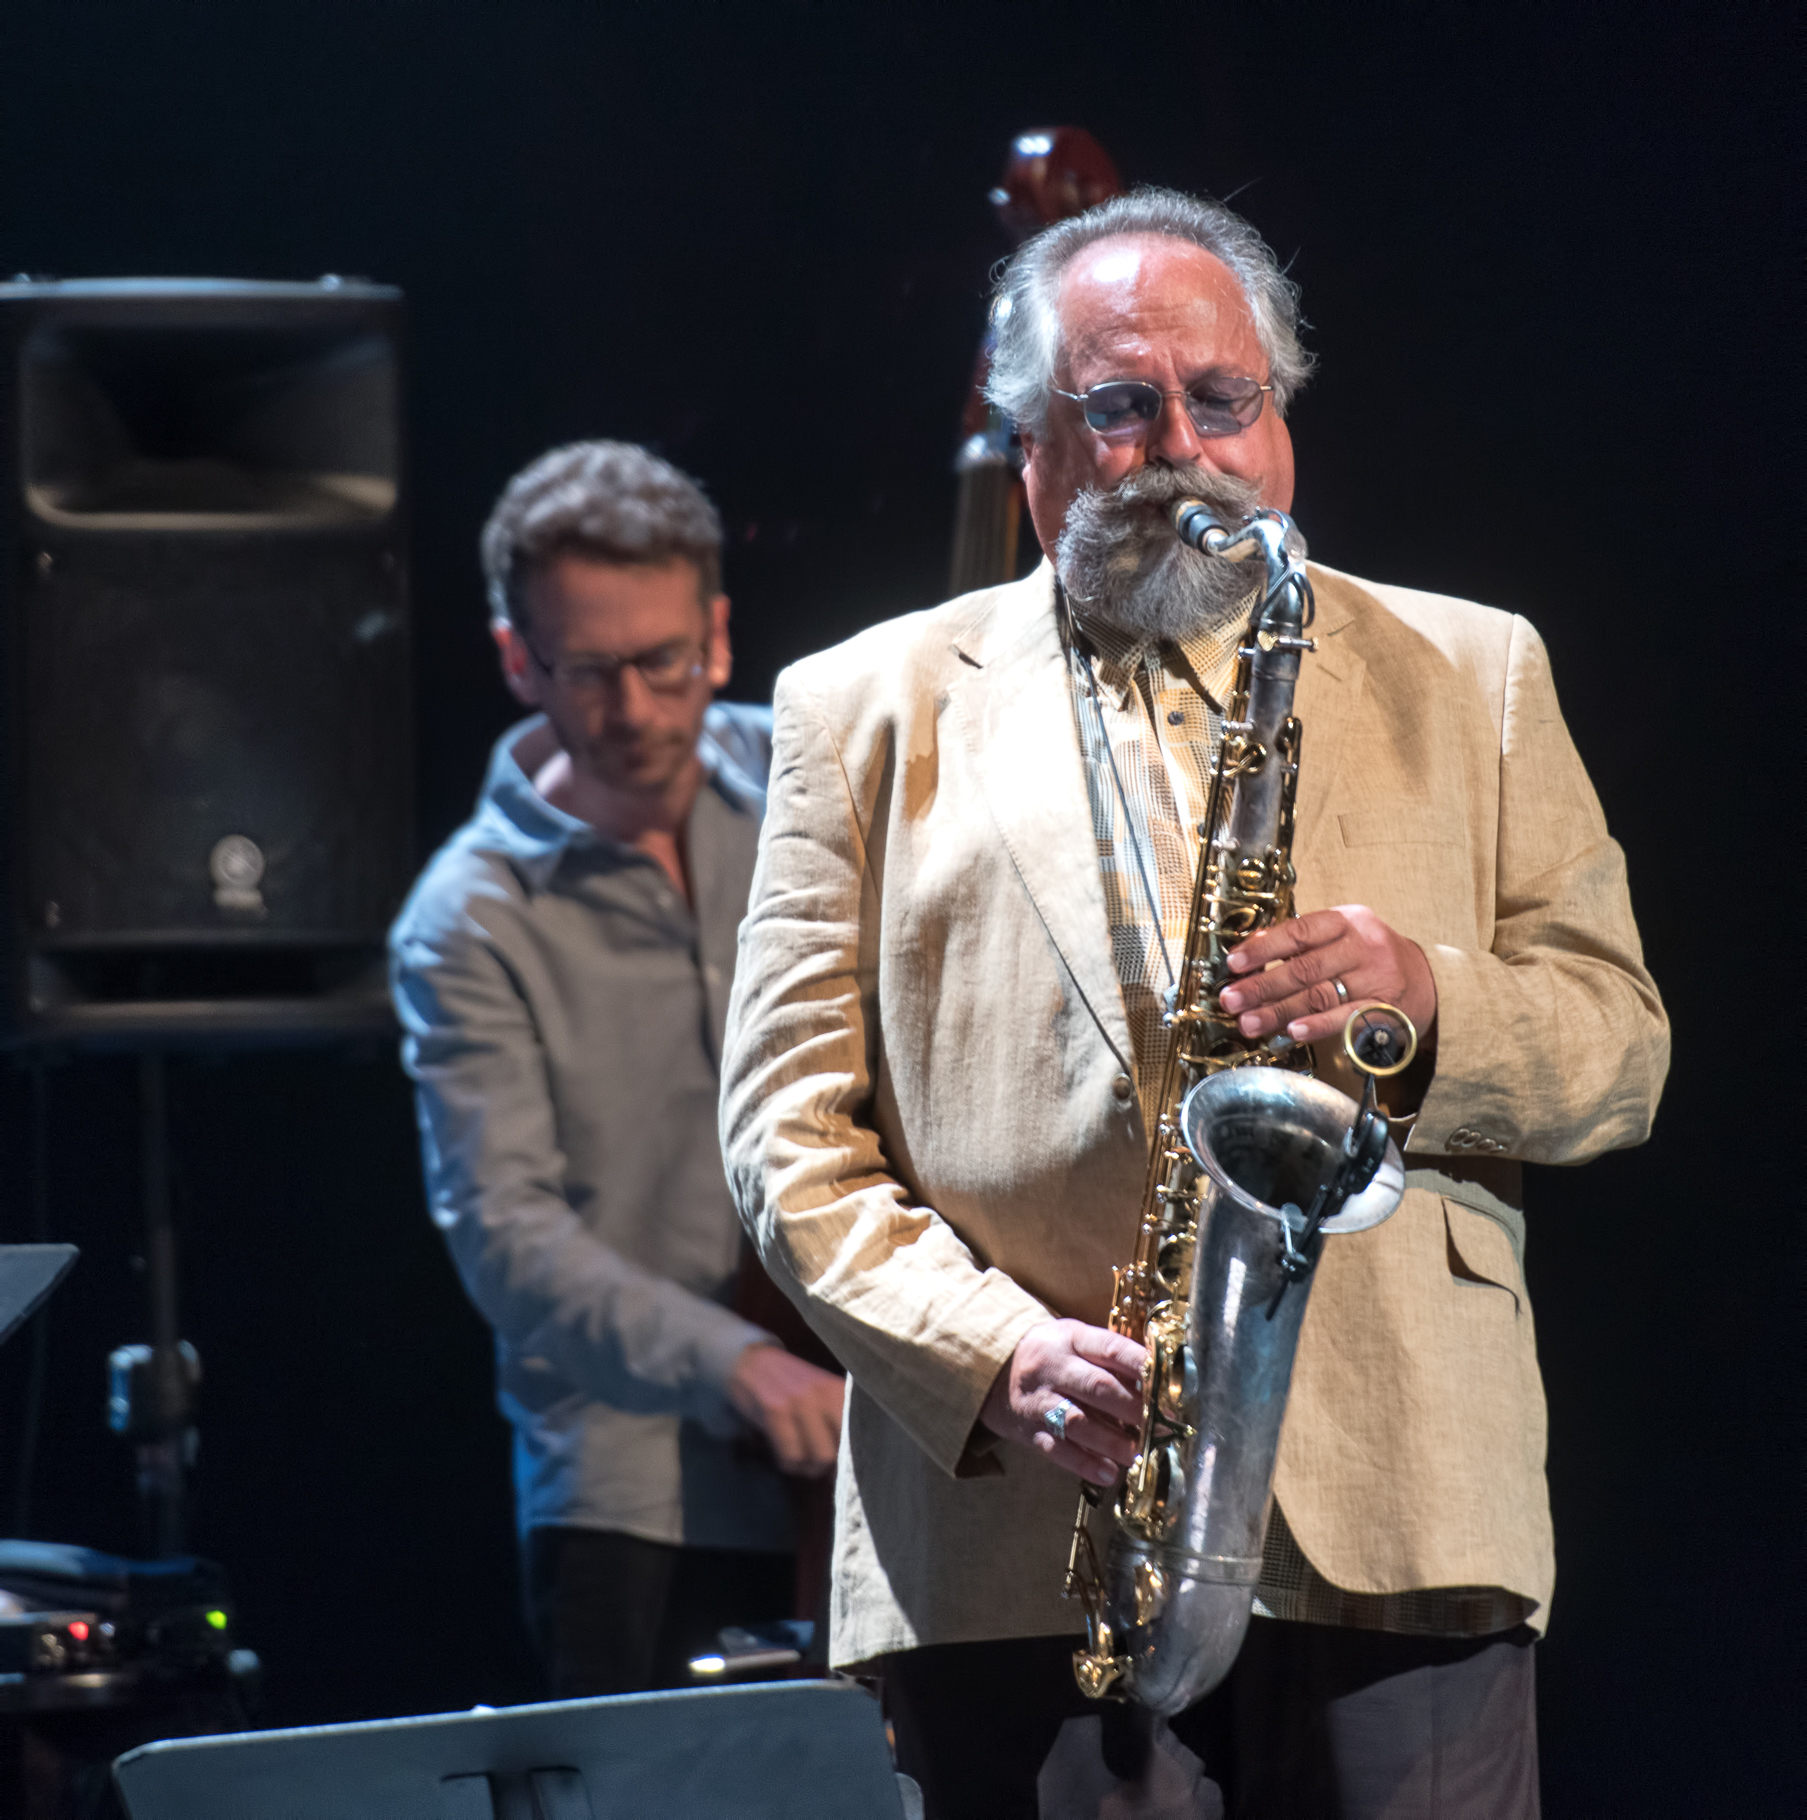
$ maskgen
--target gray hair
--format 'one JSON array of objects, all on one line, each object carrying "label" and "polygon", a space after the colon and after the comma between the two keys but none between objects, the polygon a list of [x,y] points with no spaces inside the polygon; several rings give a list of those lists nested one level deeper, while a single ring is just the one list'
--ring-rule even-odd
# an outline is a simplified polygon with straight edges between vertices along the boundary
[{"label": "gray hair", "polygon": [[1255,332],[1268,363],[1273,406],[1282,416],[1316,363],[1300,341],[1299,288],[1286,277],[1271,249],[1247,221],[1220,203],[1164,188],[1142,187],[1047,228],[1024,243],[1004,267],[995,286],[992,313],[997,337],[985,394],[996,407],[1035,435],[1045,428],[1053,378],[1061,350],[1061,327],[1057,306],[1058,288],[1067,266],[1083,249],[1106,239],[1132,235],[1159,235],[1195,244],[1221,261],[1236,279],[1251,311]]},{"label": "gray hair", "polygon": [[678,558],[692,563],[698,574],[700,600],[706,605],[720,590],[722,526],[716,510],[696,482],[637,444],[590,440],[557,448],[538,458],[508,483],[482,531],[480,545],[492,619],[526,628],[525,585],[530,574],[568,552],[625,565],[658,565]]}]

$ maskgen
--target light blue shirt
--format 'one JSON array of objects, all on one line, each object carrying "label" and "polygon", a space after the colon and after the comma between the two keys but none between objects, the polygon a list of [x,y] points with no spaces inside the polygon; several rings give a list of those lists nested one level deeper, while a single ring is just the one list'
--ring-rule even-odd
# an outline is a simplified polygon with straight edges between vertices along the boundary
[{"label": "light blue shirt", "polygon": [[654,1541],[777,1550],[791,1545],[789,1504],[780,1478],[725,1399],[725,1382],[744,1347],[767,1336],[728,1309],[738,1266],[741,1232],[725,1180],[717,1136],[718,1061],[738,939],[756,852],[770,752],[770,711],[718,703],[709,709],[701,749],[708,775],[685,829],[694,912],[655,861],[546,803],[529,780],[556,748],[543,717],[519,725],[498,741],[475,815],[430,862],[390,934],[391,978],[406,1068],[415,1081],[429,1204],[471,1298],[496,1331],[499,1404],[514,1427],[518,1523],[615,1529]]}]

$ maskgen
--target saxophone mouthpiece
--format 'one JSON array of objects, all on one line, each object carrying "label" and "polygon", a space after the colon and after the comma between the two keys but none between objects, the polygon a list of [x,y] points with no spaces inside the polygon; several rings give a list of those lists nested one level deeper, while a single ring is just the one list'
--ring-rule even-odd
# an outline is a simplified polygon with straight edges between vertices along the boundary
[{"label": "saxophone mouthpiece", "polygon": [[1206,549],[1206,538],[1213,532],[1222,533],[1228,528],[1205,502],[1195,498],[1183,498],[1172,503],[1169,510],[1170,521],[1181,540],[1200,550]]}]

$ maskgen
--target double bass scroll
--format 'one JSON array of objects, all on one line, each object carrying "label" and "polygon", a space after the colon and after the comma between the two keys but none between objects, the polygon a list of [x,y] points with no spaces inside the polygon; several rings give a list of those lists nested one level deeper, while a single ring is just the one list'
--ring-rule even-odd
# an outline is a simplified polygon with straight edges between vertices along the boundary
[{"label": "double bass scroll", "polygon": [[[1016,576],[1023,503],[1021,452],[1013,426],[983,396],[996,335],[989,322],[977,356],[962,423],[960,449],[955,461],[958,495],[949,589],[955,595],[1013,580]],[[1112,158],[1089,132],[1075,126],[1032,129],[1015,137],[1000,183],[988,194],[1013,247],[1044,227],[1082,212],[1124,190]]]}]

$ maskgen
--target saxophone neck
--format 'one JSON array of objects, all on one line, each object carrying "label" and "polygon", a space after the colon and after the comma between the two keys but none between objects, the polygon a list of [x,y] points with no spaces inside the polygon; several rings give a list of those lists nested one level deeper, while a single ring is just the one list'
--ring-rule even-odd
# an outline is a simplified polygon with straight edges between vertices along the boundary
[{"label": "saxophone neck", "polygon": [[1267,632],[1271,637],[1295,637],[1311,620],[1314,604],[1291,516],[1274,508],[1261,508],[1241,523],[1230,525],[1205,501],[1188,497],[1170,505],[1169,517],[1179,538],[1205,553],[1235,562],[1262,560],[1266,584],[1251,621],[1251,633]]}]

